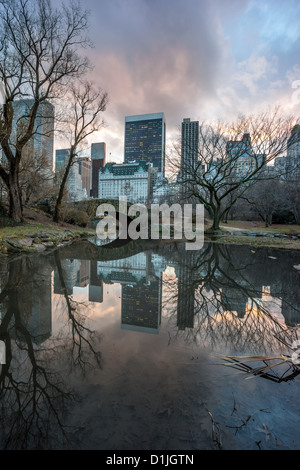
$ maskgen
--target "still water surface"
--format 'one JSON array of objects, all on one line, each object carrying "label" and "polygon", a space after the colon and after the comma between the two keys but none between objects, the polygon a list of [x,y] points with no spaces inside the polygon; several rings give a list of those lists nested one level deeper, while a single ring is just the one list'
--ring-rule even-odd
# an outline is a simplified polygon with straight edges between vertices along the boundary
[{"label": "still water surface", "polygon": [[[87,242],[81,242],[46,255],[13,257],[0,263],[0,338],[6,345],[6,364],[1,366],[0,385],[0,449],[75,449],[192,451],[208,449],[300,449],[300,378],[297,366],[290,362],[266,370],[263,375],[246,374],[229,366],[221,365],[228,356],[276,356],[293,352],[289,347],[298,336],[297,325],[300,321],[300,272],[294,267],[300,265],[300,253],[266,249],[208,244],[200,252],[186,251],[184,244],[157,245],[144,241],[109,250]],[[279,362],[258,360],[250,366],[265,366]]]}]

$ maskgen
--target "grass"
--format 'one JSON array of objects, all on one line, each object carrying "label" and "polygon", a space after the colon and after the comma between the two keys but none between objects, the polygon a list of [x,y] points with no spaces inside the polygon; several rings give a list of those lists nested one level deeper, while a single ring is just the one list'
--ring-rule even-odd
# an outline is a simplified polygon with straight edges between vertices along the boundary
[{"label": "grass", "polygon": [[291,235],[300,233],[300,225],[276,224],[274,224],[266,228],[263,222],[256,221],[250,222],[252,221],[228,221],[227,225],[223,223],[221,224],[224,229],[230,230],[230,227],[236,228],[244,230],[258,231],[275,232],[273,233],[289,234]]},{"label": "grass", "polygon": [[56,232],[63,232],[66,228],[70,229],[74,233],[80,233],[85,232],[90,233],[94,233],[94,231],[82,228],[74,227],[75,228],[70,227],[54,225],[52,226],[48,224],[36,223],[31,224],[25,223],[19,225],[0,228],[0,242],[4,238],[10,237],[19,238],[26,235],[39,232],[46,231],[51,233]]},{"label": "grass", "polygon": [[[4,217],[0,217],[0,253],[6,253],[6,249],[2,241],[7,238],[22,238],[26,235],[43,232],[44,231],[51,233],[56,233],[65,231],[67,229],[71,230],[74,234],[81,235],[84,233],[88,235],[94,235],[95,231],[92,229],[84,228],[63,223],[64,224],[58,224],[53,222],[52,219],[41,214],[36,213],[37,215],[36,220],[31,216],[25,219],[25,221],[21,223],[14,223],[10,220]],[[30,213],[33,214],[33,211]]]},{"label": "grass", "polygon": [[254,247],[277,248],[293,250],[300,250],[300,240],[282,239],[272,238],[268,238],[260,237],[256,238],[245,236],[222,236],[212,241],[213,243],[230,244],[241,245],[245,245]]}]

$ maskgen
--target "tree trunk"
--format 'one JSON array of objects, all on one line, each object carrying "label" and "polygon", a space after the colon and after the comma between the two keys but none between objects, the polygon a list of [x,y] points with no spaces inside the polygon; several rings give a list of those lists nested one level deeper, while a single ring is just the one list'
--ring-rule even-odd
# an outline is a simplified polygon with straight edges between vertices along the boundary
[{"label": "tree trunk", "polygon": [[53,217],[53,221],[55,222],[59,222],[60,214],[60,210],[64,193],[65,186],[69,175],[69,173],[73,159],[73,155],[71,154],[68,161],[60,186],[59,191],[54,210]]},{"label": "tree trunk", "polygon": [[213,214],[213,221],[211,229],[215,232],[220,230],[221,214],[221,207],[218,206],[214,211]]},{"label": "tree trunk", "polygon": [[9,199],[9,215],[14,221],[19,222],[23,222],[23,210],[22,203],[21,194],[18,182],[18,174],[16,169],[11,168],[8,182],[7,187]]},{"label": "tree trunk", "polygon": [[61,205],[64,191],[64,187],[65,185],[61,184],[55,206],[53,216],[53,221],[55,222],[59,222],[60,212]]}]

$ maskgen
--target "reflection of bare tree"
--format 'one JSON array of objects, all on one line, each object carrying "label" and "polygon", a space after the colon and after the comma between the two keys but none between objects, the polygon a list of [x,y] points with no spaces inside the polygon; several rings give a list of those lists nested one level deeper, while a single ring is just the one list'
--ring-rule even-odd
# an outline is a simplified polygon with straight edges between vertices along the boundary
[{"label": "reflection of bare tree", "polygon": [[[70,358],[66,353],[66,345],[56,341],[50,334],[42,343],[31,333],[32,296],[36,296],[39,289],[43,289],[43,284],[50,281],[49,274],[53,268],[48,257],[22,257],[7,263],[7,274],[2,276],[1,283],[3,287],[0,296],[0,306],[2,319],[0,327],[0,339],[5,342],[6,350],[6,364],[2,365],[0,376],[0,397],[1,401],[0,420],[0,434],[1,448],[16,449],[43,448],[51,448],[51,441],[56,440],[60,445],[68,444],[68,434],[63,423],[64,414],[76,398],[65,378],[56,366],[62,357],[65,366]],[[68,339],[70,345],[76,342],[72,350],[74,354],[71,361],[80,366],[83,372],[87,364],[92,364],[99,366],[99,354],[94,349],[92,340],[88,341],[84,336],[92,332],[83,325],[84,316],[77,314],[77,307],[75,301],[71,301],[66,294],[68,318],[73,334]],[[84,345],[88,346],[90,354],[95,360],[85,358],[87,351]]]},{"label": "reflection of bare tree", "polygon": [[[280,298],[273,298],[272,302],[265,301],[267,297],[262,290],[262,285],[259,280],[255,283],[255,275],[251,280],[250,274],[254,260],[246,257],[236,260],[230,247],[216,244],[208,244],[199,252],[182,253],[178,251],[176,272],[177,276],[177,285],[173,279],[164,281],[165,289],[168,293],[167,304],[173,306],[172,319],[179,315],[180,304],[192,310],[193,327],[182,330],[176,328],[175,335],[183,335],[188,342],[208,344],[217,352],[230,346],[230,350],[259,352],[260,354],[264,351],[282,350],[283,345],[277,338],[286,328],[285,324],[277,319],[274,313],[280,302]],[[188,323],[191,324],[191,318]]]},{"label": "reflection of bare tree", "polygon": [[55,261],[64,298],[66,303],[68,324],[70,325],[71,339],[69,342],[70,346],[70,356],[75,366],[79,366],[83,371],[89,366],[94,367],[95,364],[90,362],[91,357],[95,361],[97,366],[101,366],[101,354],[95,350],[93,343],[95,336],[95,332],[93,331],[85,325],[86,321],[86,317],[78,308],[80,303],[74,300],[67,292],[67,288],[65,283],[63,270],[58,252],[55,252]]}]

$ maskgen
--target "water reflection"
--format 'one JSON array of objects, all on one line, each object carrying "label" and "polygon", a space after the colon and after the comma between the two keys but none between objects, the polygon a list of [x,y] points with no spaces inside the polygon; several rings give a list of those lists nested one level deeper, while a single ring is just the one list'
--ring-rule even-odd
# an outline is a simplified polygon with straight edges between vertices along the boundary
[{"label": "water reflection", "polygon": [[[224,246],[213,244],[205,245],[201,251],[185,251],[184,244],[164,244],[139,241],[109,250],[83,241],[69,247],[64,247],[50,255],[16,257],[1,263],[0,282],[0,339],[6,344],[6,364],[2,365],[0,378],[1,414],[1,448],[59,448],[74,440],[74,435],[66,427],[65,413],[72,408],[76,396],[71,386],[78,383],[78,373],[87,374],[91,370],[102,370],[102,352],[101,332],[90,325],[94,313],[103,311],[105,303],[110,302],[108,286],[118,286],[120,295],[117,299],[120,331],[157,336],[168,334],[167,347],[177,344],[192,345],[193,350],[207,350],[217,354],[259,354],[286,351],[290,346],[286,334],[299,324],[300,312],[299,272],[292,267],[299,262],[299,253],[264,250],[252,250],[248,247]],[[295,378],[298,368],[292,368],[290,375]],[[76,294],[80,291],[86,294],[84,299]]]},{"label": "water reflection", "polygon": [[[62,419],[63,414],[74,399],[72,392],[62,373],[62,363],[65,372],[75,366],[82,371],[91,366],[100,366],[101,355],[94,347],[93,333],[85,324],[86,318],[78,312],[76,301],[69,296],[67,282],[64,278],[58,254],[53,257],[19,257],[1,265],[1,314],[0,339],[5,342],[6,356],[6,363],[2,364],[0,378],[1,416],[1,426],[0,433],[2,448],[43,448],[48,445],[50,434],[55,429],[57,441],[62,437],[67,443],[68,438]],[[52,337],[52,273],[55,268],[58,274],[65,303],[64,314],[68,332]]]}]

